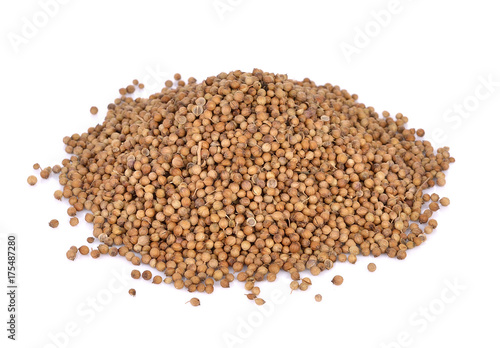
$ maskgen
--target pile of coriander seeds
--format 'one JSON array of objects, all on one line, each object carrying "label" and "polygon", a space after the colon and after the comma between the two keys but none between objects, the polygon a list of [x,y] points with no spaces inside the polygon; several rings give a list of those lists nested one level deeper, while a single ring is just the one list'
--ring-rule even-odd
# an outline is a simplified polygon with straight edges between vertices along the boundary
[{"label": "pile of coriander seeds", "polygon": [[[143,87],[138,81],[120,90],[121,96],[108,106],[105,121],[83,133],[65,137],[66,151],[72,157],[62,161],[62,168],[58,168],[62,190],[56,192],[54,197],[69,201],[72,225],[78,224],[77,213],[86,210],[85,220],[93,225],[93,234],[102,244],[89,254],[95,258],[103,254],[123,256],[135,265],[146,264],[164,274],[163,281],[181,289],[212,293],[216,282],[226,288],[235,279],[246,283],[245,288],[250,291],[258,281],[274,281],[278,275],[288,271],[294,281],[300,280],[305,273],[315,275],[332,268],[336,261],[355,263],[360,255],[377,257],[386,253],[390,258],[405,259],[408,250],[418,247],[438,225],[432,214],[449,203],[449,199],[424,193],[431,187],[445,185],[445,172],[454,160],[447,147],[436,149],[423,138],[425,131],[405,127],[408,119],[400,113],[392,117],[385,111],[381,114],[357,101],[357,96],[330,84],[319,86],[309,79],[295,81],[282,74],[266,73],[257,69],[251,73],[236,71],[212,76],[199,83],[193,77],[184,82],[179,74],[159,92],[147,98],[132,97],[137,87]],[[89,249],[72,247],[68,252],[71,259],[89,253]],[[146,270],[141,277],[150,281],[152,272]],[[257,300],[259,291],[253,291],[252,299]],[[162,279],[157,276],[152,282],[161,283]],[[137,279],[141,275],[135,271],[131,275]],[[29,184],[35,184],[37,179],[29,178]]]}]

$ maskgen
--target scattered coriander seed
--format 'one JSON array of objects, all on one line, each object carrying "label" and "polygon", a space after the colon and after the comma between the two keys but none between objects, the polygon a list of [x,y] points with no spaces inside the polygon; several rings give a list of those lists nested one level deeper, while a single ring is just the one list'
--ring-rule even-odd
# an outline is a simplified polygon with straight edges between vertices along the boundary
[{"label": "scattered coriander seed", "polygon": [[299,287],[299,282],[295,280],[293,280],[290,284],[291,291],[297,290]]},{"label": "scattered coriander seed", "polygon": [[258,296],[260,293],[260,288],[258,287],[253,287],[255,288],[251,288],[253,289],[251,290],[254,295]]},{"label": "scattered coriander seed", "polygon": [[152,278],[152,274],[149,270],[145,270],[144,272],[143,270],[142,277],[145,280],[150,280]]},{"label": "scattered coriander seed", "polygon": [[418,129],[416,132],[416,133],[419,137],[423,137],[425,135],[425,131],[422,129]]},{"label": "scattered coriander seed", "polygon": [[93,105],[90,109],[90,113],[93,115],[96,115],[98,112],[98,108],[94,106]]},{"label": "scattered coriander seed", "polygon": [[57,228],[59,225],[59,221],[55,219],[53,219],[49,222],[49,226],[52,228]]},{"label": "scattered coriander seed", "polygon": [[43,179],[48,179],[50,175],[51,172],[49,170],[45,169],[42,169],[40,173],[40,177]]},{"label": "scattered coriander seed", "polygon": [[131,277],[134,279],[139,279],[141,276],[141,272],[138,270],[132,270],[131,273]]},{"label": "scattered coriander seed", "polygon": [[376,269],[376,265],[373,263],[369,263],[367,267],[367,268],[370,272],[374,272]]},{"label": "scattered coriander seed", "polygon": [[195,306],[195,307],[200,305],[200,300],[197,298],[193,298],[187,302],[185,303],[189,303],[193,306]]},{"label": "scattered coriander seed", "polygon": [[131,296],[135,297],[136,295],[136,290],[132,288],[131,289],[130,288],[128,292]]},{"label": "scattered coriander seed", "polygon": [[449,198],[445,197],[444,197],[440,199],[440,202],[442,206],[447,206],[451,203],[450,202]]},{"label": "scattered coriander seed", "polygon": [[333,284],[338,286],[342,284],[343,282],[343,277],[339,275],[336,275],[332,280],[332,282]]},{"label": "scattered coriander seed", "polygon": [[68,250],[66,254],[67,258],[72,261],[76,258],[76,252],[73,250]]},{"label": "scattered coriander seed", "polygon": [[322,300],[322,295],[320,294],[316,294],[315,297],[314,296],[316,302],[321,302]]},{"label": "scattered coriander seed", "polygon": [[181,74],[177,73],[174,74],[174,79],[177,81],[181,80]]},{"label": "scattered coriander seed", "polygon": [[257,298],[256,297],[255,302],[258,306],[261,306],[265,304],[267,302],[261,298]]},{"label": "scattered coriander seed", "polygon": [[88,255],[90,250],[88,246],[82,245],[84,246],[82,246],[78,249],[81,255]]},{"label": "scattered coriander seed", "polygon": [[95,237],[89,237],[86,239],[88,243],[93,243],[95,239],[93,238]]},{"label": "scattered coriander seed", "polygon": [[73,227],[78,225],[79,223],[79,219],[76,217],[72,217],[70,220],[70,225],[73,226]]},{"label": "scattered coriander seed", "polygon": [[63,196],[63,192],[60,190],[56,190],[54,193],[54,198],[58,199],[56,200],[61,200]]},{"label": "scattered coriander seed", "polygon": [[99,258],[101,254],[98,250],[92,250],[90,253],[91,257],[95,259]]},{"label": "scattered coriander seed", "polygon": [[306,291],[308,289],[309,285],[306,283],[302,282],[301,284],[300,282],[299,289],[299,290],[304,291]]},{"label": "scattered coriander seed", "polygon": [[34,186],[37,182],[37,178],[34,176],[32,175],[28,177],[27,181],[29,185]]},{"label": "scattered coriander seed", "polygon": [[162,277],[158,275],[157,275],[153,277],[153,281],[151,281],[155,284],[160,284],[162,281]]},{"label": "scattered coriander seed", "polygon": [[34,164],[33,165],[33,169],[36,170],[40,169],[40,164],[36,163]]}]

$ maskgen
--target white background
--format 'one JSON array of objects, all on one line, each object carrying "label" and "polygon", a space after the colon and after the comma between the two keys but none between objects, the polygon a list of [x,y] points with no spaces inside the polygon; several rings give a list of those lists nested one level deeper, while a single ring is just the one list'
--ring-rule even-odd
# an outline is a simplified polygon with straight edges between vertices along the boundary
[{"label": "white background", "polygon": [[[40,4],[51,1],[2,1],[0,7],[1,37],[0,41],[1,111],[0,136],[1,165],[0,224],[0,347],[130,347],[134,346],[239,347],[301,347],[312,345],[343,347],[499,347],[498,331],[500,307],[498,277],[498,143],[500,96],[500,62],[498,9],[493,1],[391,1],[272,1],[256,0],[186,1],[74,0],[46,9]],[[213,295],[197,294],[202,304],[196,308],[184,303],[194,295],[163,284],[155,285],[128,277],[133,266],[121,258],[102,257],[97,260],[79,256],[73,263],[64,256],[70,245],[82,246],[92,230],[84,221],[74,228],[68,225],[67,204],[53,199],[52,192],[60,187],[55,178],[30,187],[25,183],[35,161],[46,167],[60,162],[64,155],[62,136],[83,132],[103,120],[107,104],[119,95],[117,90],[137,78],[146,83],[151,93],[176,72],[200,79],[237,68],[248,72],[255,67],[301,79],[307,76],[318,83],[330,82],[359,95],[360,101],[380,111],[399,112],[410,118],[410,126],[427,130],[426,138],[438,147],[448,145],[456,161],[447,173],[447,185],[437,193],[451,198],[451,205],[437,212],[438,228],[421,247],[409,251],[406,261],[378,257],[376,273],[369,273],[365,266],[374,259],[361,257],[356,265],[337,263],[332,270],[312,279],[314,283],[308,291],[289,294],[289,275],[281,273],[277,282],[261,284],[262,296],[269,303],[264,314],[244,296],[243,284],[233,283],[230,290],[217,288]],[[18,341],[7,340],[6,239],[11,232],[18,236]],[[343,286],[334,287],[329,280],[338,273],[345,278]],[[53,217],[62,223],[55,231],[47,225]],[[101,113],[91,117],[89,107],[97,105]],[[138,290],[135,299],[126,293],[131,286]],[[470,111],[460,114],[452,111],[461,105]],[[323,294],[323,302],[315,303],[314,294]],[[96,308],[89,305],[96,298]],[[229,336],[234,344],[226,344]]]}]

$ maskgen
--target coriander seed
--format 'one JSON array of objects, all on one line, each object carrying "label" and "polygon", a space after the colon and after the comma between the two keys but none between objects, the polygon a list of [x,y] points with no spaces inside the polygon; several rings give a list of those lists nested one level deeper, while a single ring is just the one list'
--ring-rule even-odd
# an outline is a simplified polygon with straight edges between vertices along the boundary
[{"label": "coriander seed", "polygon": [[193,298],[187,302],[185,303],[189,303],[193,306],[195,306],[195,307],[200,305],[200,300],[197,298]]},{"label": "coriander seed", "polygon": [[34,176],[32,175],[28,177],[27,181],[29,185],[34,186],[37,182],[37,178]]},{"label": "coriander seed", "polygon": [[333,284],[338,286],[342,284],[343,282],[343,277],[339,275],[336,275],[332,280],[332,282]]},{"label": "coriander seed", "polygon": [[264,305],[267,302],[261,298],[257,298],[254,300],[257,305],[260,306]]}]

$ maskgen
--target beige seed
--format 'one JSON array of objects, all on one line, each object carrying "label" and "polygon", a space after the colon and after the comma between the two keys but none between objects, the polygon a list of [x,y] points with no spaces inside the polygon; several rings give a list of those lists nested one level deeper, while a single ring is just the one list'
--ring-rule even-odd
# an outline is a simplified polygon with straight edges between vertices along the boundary
[{"label": "beige seed", "polygon": [[261,298],[257,298],[256,297],[255,302],[258,306],[261,306],[265,304],[267,302]]},{"label": "beige seed", "polygon": [[37,178],[34,176],[32,175],[28,177],[27,181],[29,185],[34,186],[37,182]]},{"label": "beige seed", "polygon": [[336,275],[332,280],[332,282],[333,284],[338,286],[342,284],[343,282],[343,277],[339,275]]},{"label": "beige seed", "polygon": [[197,298],[193,298],[187,302],[185,303],[189,303],[193,306],[195,306],[195,307],[200,305],[200,300]]}]

